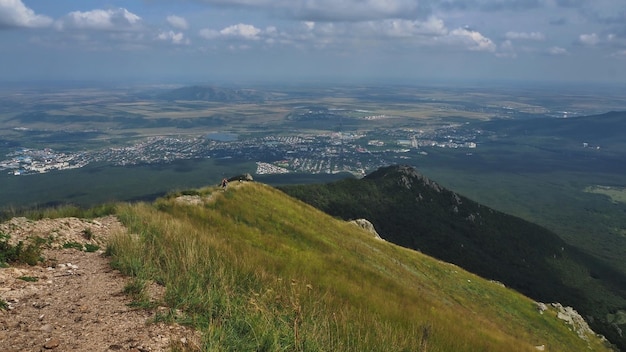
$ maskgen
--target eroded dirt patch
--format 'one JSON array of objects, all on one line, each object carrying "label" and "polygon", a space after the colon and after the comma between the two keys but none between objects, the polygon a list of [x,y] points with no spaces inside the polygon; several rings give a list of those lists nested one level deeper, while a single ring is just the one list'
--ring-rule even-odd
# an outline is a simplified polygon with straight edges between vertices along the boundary
[{"label": "eroded dirt patch", "polygon": [[[153,322],[157,310],[168,309],[164,307],[148,310],[129,307],[131,300],[122,292],[130,279],[110,267],[108,258],[101,253],[109,236],[125,229],[114,216],[89,221],[73,218],[33,221],[17,218],[0,225],[0,232],[11,235],[11,242],[39,237],[49,239],[43,254],[46,259],[45,264],[34,266],[20,266],[0,269],[0,298],[9,306],[0,312],[0,351],[43,351],[47,350],[66,351],[168,351],[173,345],[190,350],[199,350],[200,338],[198,333],[186,327]],[[101,250],[94,252],[81,251],[74,248],[62,248],[66,242],[89,243],[102,246]],[[158,301],[164,288],[154,287],[150,289],[152,298]],[[85,235],[85,228],[90,228],[89,235]]]}]

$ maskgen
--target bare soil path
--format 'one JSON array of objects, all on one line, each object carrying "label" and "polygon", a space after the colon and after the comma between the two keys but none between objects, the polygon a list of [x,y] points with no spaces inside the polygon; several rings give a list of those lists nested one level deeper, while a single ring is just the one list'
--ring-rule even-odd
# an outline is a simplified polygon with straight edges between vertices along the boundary
[{"label": "bare soil path", "polygon": [[[48,240],[43,255],[46,262],[35,266],[24,265],[0,269],[0,299],[8,304],[7,308],[0,311],[0,351],[167,351],[175,347],[179,350],[198,350],[200,342],[199,333],[183,326],[153,323],[156,311],[168,308],[162,306],[152,310],[130,308],[131,300],[122,292],[130,279],[110,267],[108,258],[102,254],[108,237],[125,229],[114,216],[91,220],[68,218],[34,221],[23,218],[15,218],[0,225],[0,233],[11,235],[11,242],[26,241],[37,236]],[[94,253],[72,248],[61,248],[68,242],[97,245],[102,248]],[[152,299],[159,301],[164,289],[153,283],[150,290]]]}]

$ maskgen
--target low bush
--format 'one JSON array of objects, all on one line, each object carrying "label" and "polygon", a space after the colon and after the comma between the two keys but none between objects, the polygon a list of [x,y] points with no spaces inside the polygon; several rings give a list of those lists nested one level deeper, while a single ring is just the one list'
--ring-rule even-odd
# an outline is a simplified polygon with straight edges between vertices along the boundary
[{"label": "low bush", "polygon": [[10,236],[0,232],[0,264],[5,266],[11,263],[24,263],[30,265],[35,265],[42,260],[41,255],[41,249],[39,244],[30,244],[26,245],[23,241],[19,241],[16,245],[11,245],[9,242]]}]

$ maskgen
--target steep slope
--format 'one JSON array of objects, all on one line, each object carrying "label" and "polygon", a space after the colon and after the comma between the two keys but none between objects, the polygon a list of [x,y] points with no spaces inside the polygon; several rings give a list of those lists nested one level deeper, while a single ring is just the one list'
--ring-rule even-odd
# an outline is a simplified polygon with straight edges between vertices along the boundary
[{"label": "steep slope", "polygon": [[458,267],[379,239],[354,224],[335,219],[268,186],[252,183],[233,183],[224,192],[209,188],[166,197],[151,204],[120,205],[118,216],[132,233],[115,237],[109,248],[115,267],[133,276],[139,284],[154,281],[166,287],[164,304],[170,307],[169,313],[161,315],[159,319],[185,322],[201,329],[204,337],[203,350],[264,351],[533,351],[537,346],[552,351],[608,350],[594,334],[583,333],[584,340],[559,318],[554,308],[541,312],[537,303],[497,283],[485,280]]},{"label": "steep slope", "polygon": [[555,234],[539,226],[493,210],[445,189],[406,166],[394,166],[380,169],[360,180],[349,179],[329,184],[283,187],[285,192],[310,204],[332,215],[347,219],[365,218],[370,220],[383,238],[405,247],[420,250],[427,254],[458,265],[481,276],[499,281],[537,300],[556,301],[573,306],[593,321],[592,326],[625,349],[626,341],[610,316],[626,308],[626,279],[616,271],[564,242]]}]

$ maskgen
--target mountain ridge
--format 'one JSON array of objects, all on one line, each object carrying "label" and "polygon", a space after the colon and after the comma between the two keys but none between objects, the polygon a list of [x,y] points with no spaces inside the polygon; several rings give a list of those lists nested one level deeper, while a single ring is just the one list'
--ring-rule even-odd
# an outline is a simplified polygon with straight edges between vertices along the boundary
[{"label": "mountain ridge", "polygon": [[620,328],[611,322],[610,315],[623,310],[626,305],[626,281],[618,272],[580,250],[567,244],[555,234],[539,226],[509,215],[503,214],[443,188],[419,173],[413,167],[403,165],[380,168],[360,180],[348,179],[323,185],[285,186],[280,189],[330,214],[346,220],[357,218],[365,218],[372,222],[377,230],[384,239],[408,248],[417,249],[442,260],[456,264],[481,276],[499,281],[537,300],[557,301],[573,306],[587,316],[593,318],[591,325],[614,342],[621,341]]}]

